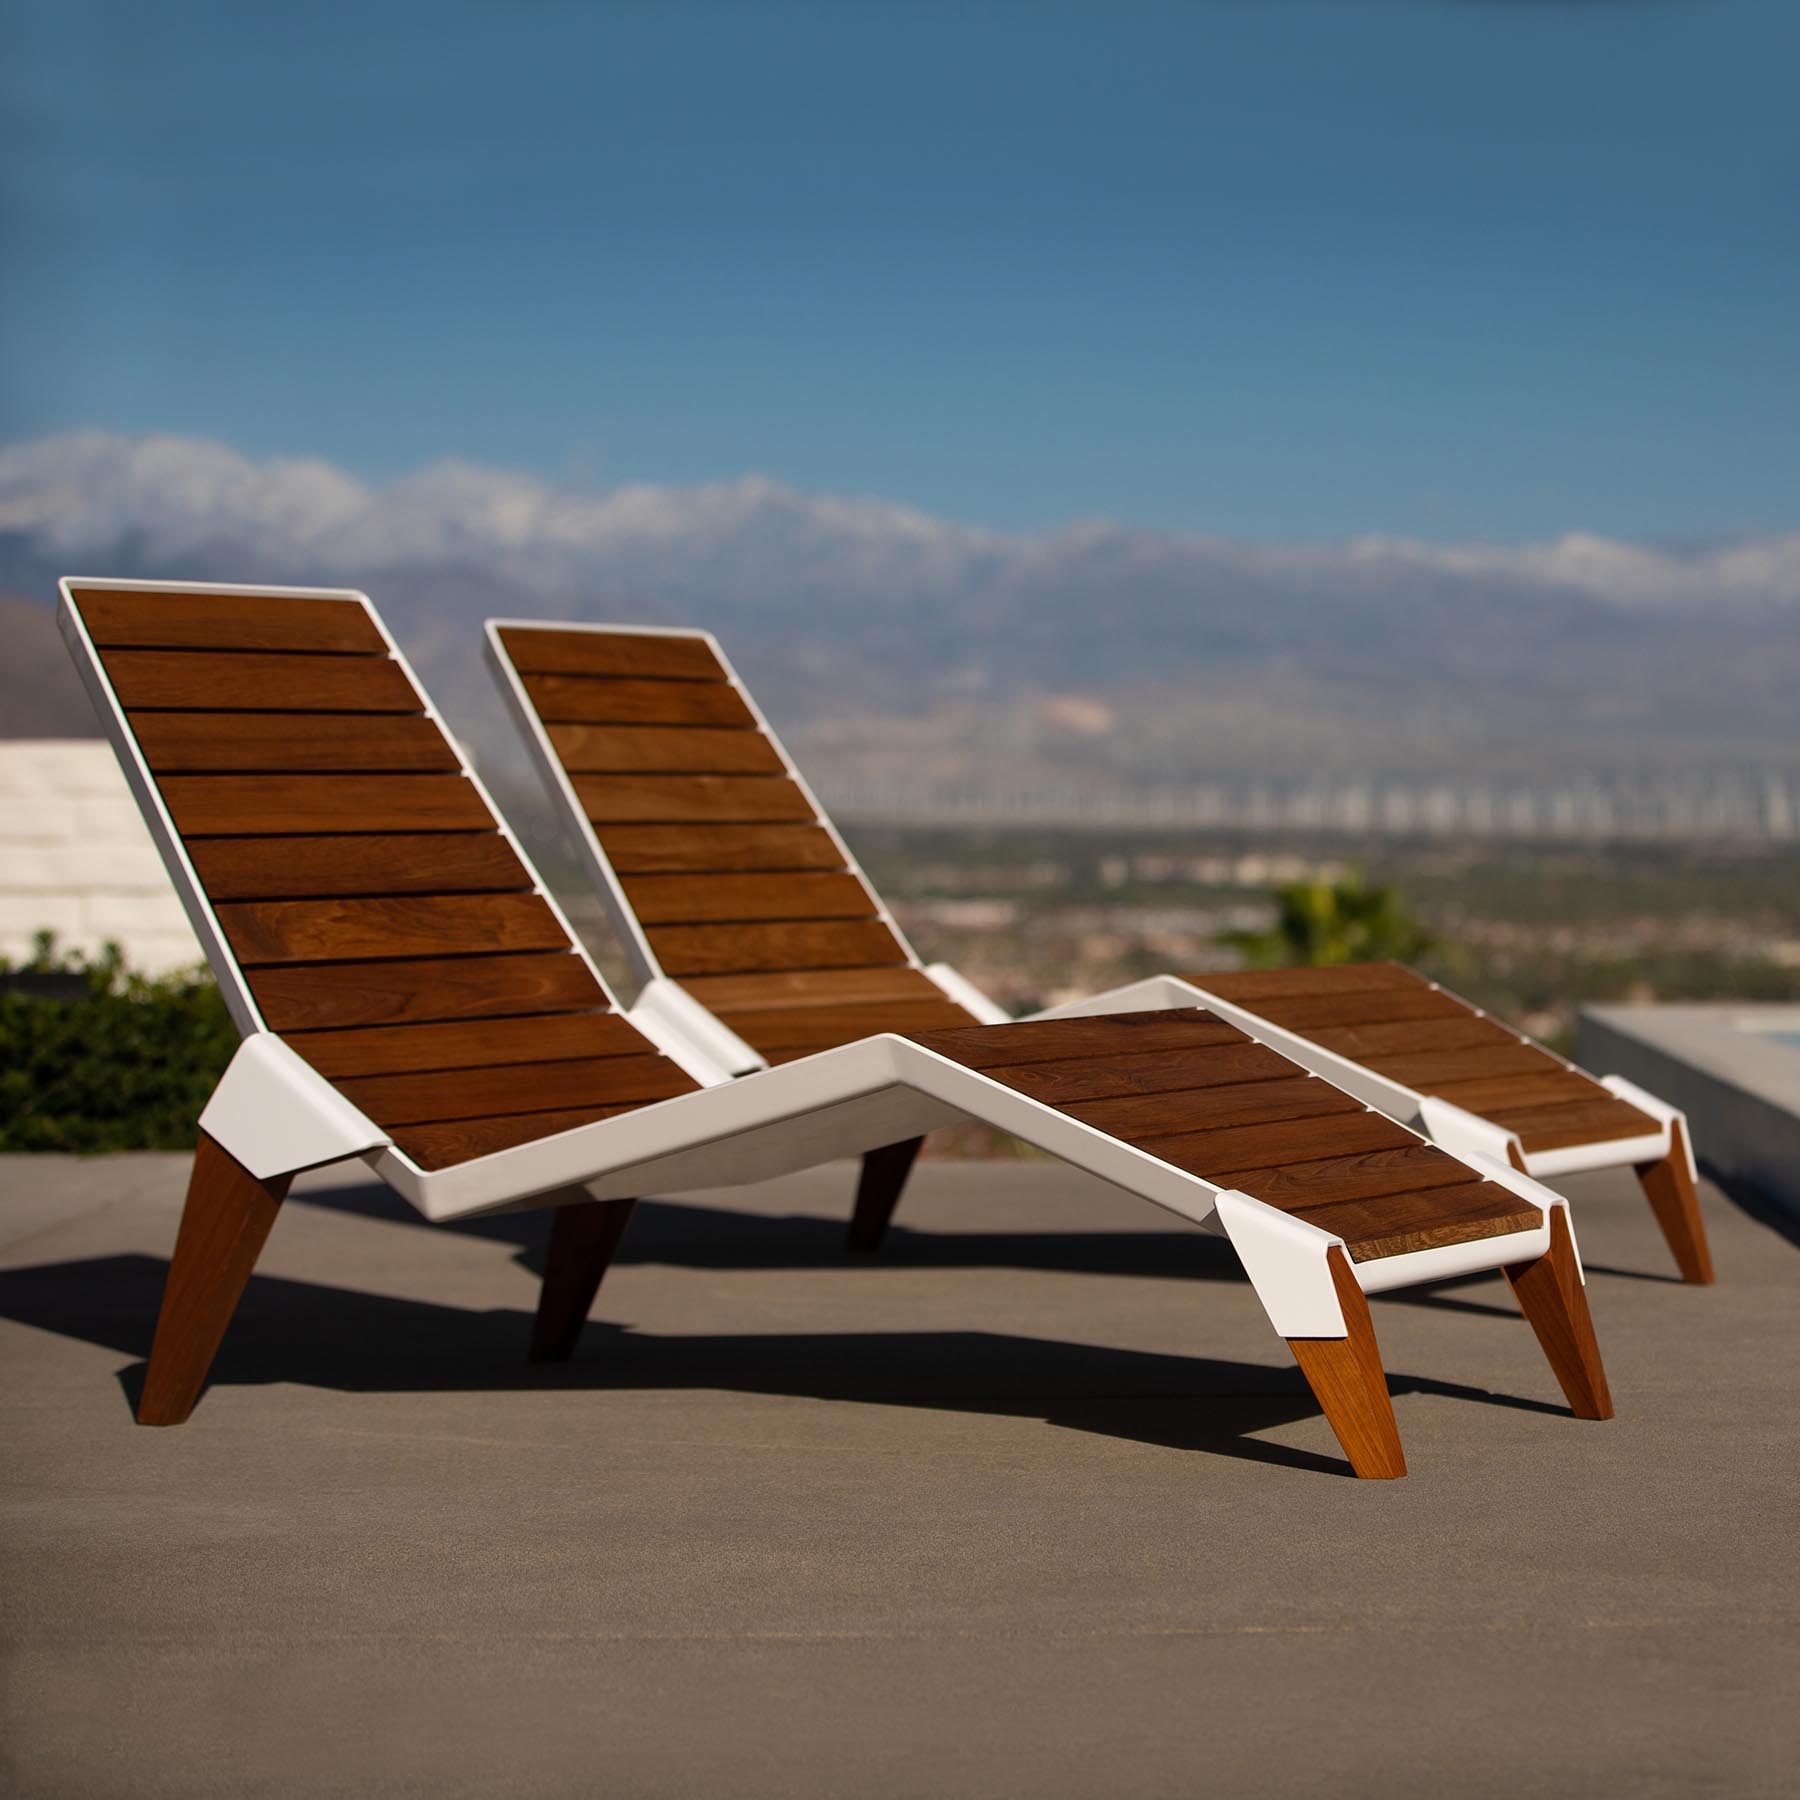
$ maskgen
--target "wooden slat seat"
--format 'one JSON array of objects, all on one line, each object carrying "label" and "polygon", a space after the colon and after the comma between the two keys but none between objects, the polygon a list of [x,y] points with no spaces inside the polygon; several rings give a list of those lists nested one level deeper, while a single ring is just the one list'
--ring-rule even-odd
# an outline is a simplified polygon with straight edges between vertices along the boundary
[{"label": "wooden slat seat", "polygon": [[1383,963],[1204,974],[1191,977],[1198,986],[1422,1094],[1442,1098],[1517,1134],[1524,1153],[1651,1136],[1661,1130],[1656,1121],[1534,1042],[1489,1018],[1401,965]]},{"label": "wooden slat seat", "polygon": [[[972,1023],[972,1016],[920,972],[874,896],[708,639],[692,634],[501,625],[496,633],[578,809],[619,883],[654,969],[685,986],[767,1061],[784,1062],[885,1030],[906,1032]],[[754,985],[773,978],[851,975],[880,977],[807,993]],[[751,983],[728,998],[718,982]]]},{"label": "wooden slat seat", "polygon": [[615,1011],[505,836],[459,756],[363,605],[337,598],[80,589],[72,597],[262,1019],[426,1169],[447,1166],[694,1089],[698,1085]]},{"label": "wooden slat seat", "polygon": [[1107,1130],[1144,1152],[1221,1186],[1238,1190],[1343,1237],[1353,1260],[1362,1261],[1532,1229],[1541,1222],[1541,1210],[1498,1184],[1478,1178],[1469,1167],[1250,1039],[1236,1027],[1198,1008],[913,1033],[915,1042]]}]

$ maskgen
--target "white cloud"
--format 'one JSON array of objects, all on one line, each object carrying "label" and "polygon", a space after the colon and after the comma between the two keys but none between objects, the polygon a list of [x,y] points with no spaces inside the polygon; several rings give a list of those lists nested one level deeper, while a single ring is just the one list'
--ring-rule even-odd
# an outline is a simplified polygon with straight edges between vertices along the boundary
[{"label": "white cloud", "polygon": [[1335,606],[1425,578],[1455,591],[1557,593],[1616,608],[1674,608],[1707,604],[1757,608],[1800,604],[1800,532],[1685,553],[1578,533],[1537,545],[1442,544],[1382,536],[1303,548],[1140,530],[1094,521],[1024,539],[953,524],[881,500],[805,494],[760,476],[689,488],[633,485],[595,496],[525,475],[444,462],[384,487],[370,487],[319,459],[251,460],[214,441],[86,432],[0,448],[0,527],[52,562],[83,563],[128,546],[136,562],[166,570],[188,559],[209,567],[235,553],[262,579],[282,579],[284,569],[360,582],[394,567],[449,564],[533,593],[565,593],[590,585],[684,589],[725,582],[740,599],[827,587],[848,604],[1005,591],[1049,582],[1251,582]]}]

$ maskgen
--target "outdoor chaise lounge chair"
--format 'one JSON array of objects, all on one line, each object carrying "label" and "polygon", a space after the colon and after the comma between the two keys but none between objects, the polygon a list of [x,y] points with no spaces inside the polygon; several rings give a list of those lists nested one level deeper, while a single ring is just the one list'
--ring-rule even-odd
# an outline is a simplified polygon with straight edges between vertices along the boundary
[{"label": "outdoor chaise lounge chair", "polygon": [[[922,967],[710,633],[496,620],[487,622],[487,654],[568,834],[598,888],[647,995],[697,1000],[714,1015],[713,1052],[733,1070],[752,1070],[871,1032],[1006,1016],[952,968]],[[1617,1076],[1597,1080],[1421,977],[1392,964],[1331,968],[1159,977],[1040,1014],[1046,1018],[1174,1006],[1212,1008],[1377,1109],[1453,1150],[1477,1149],[1539,1177],[1633,1165],[1686,1280],[1713,1280],[1682,1114]],[[868,1164],[850,1231],[853,1246],[877,1246],[917,1145],[896,1145]]]},{"label": "outdoor chaise lounge chair", "polygon": [[361,594],[65,580],[60,618],[76,660],[244,1039],[200,1119],[199,1145],[138,1410],[143,1423],[176,1424],[190,1413],[292,1176],[358,1158],[433,1221],[542,1205],[556,1208],[532,1345],[541,1360],[569,1355],[635,1200],[646,1191],[751,1182],[975,1117],[1230,1239],[1359,1475],[1397,1476],[1405,1469],[1364,1294],[1478,1270],[1504,1269],[1576,1413],[1611,1414],[1564,1203],[1515,1169],[1479,1155],[1455,1159],[1202,1012],[1189,1010],[1002,1026],[947,1024],[909,1035],[886,1033],[738,1078],[686,1026],[683,1006],[642,1005],[622,1014]]}]

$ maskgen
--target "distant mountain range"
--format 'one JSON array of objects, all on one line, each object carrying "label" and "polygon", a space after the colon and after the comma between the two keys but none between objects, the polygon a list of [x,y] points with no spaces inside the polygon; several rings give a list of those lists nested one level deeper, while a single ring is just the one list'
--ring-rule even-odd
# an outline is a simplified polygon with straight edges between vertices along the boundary
[{"label": "distant mountain range", "polygon": [[[1294,548],[1088,522],[1038,536],[1005,536],[878,501],[803,494],[761,477],[696,488],[627,487],[598,494],[450,463],[374,488],[318,460],[249,460],[216,442],[86,433],[0,448],[0,588],[48,602],[59,572],[367,586],[477,746],[507,741],[475,659],[473,627],[494,610],[711,626],[826,780],[1116,790],[1222,776],[1506,772],[1528,779],[1576,766],[1604,770],[1800,764],[1800,532],[1724,543],[1660,547],[1579,535],[1517,548],[1376,538]],[[0,730],[42,729],[34,662],[16,655],[0,680]],[[7,615],[8,639],[22,649],[30,630]]]}]

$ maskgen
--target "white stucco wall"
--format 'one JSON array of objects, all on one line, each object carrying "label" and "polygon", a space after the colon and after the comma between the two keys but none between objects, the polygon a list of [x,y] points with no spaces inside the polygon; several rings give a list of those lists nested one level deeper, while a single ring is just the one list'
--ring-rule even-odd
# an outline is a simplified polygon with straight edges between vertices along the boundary
[{"label": "white stucco wall", "polygon": [[16,963],[29,957],[37,930],[54,930],[60,947],[96,951],[108,940],[119,942],[129,966],[149,974],[199,962],[200,950],[108,744],[102,740],[0,740],[0,954]]}]

